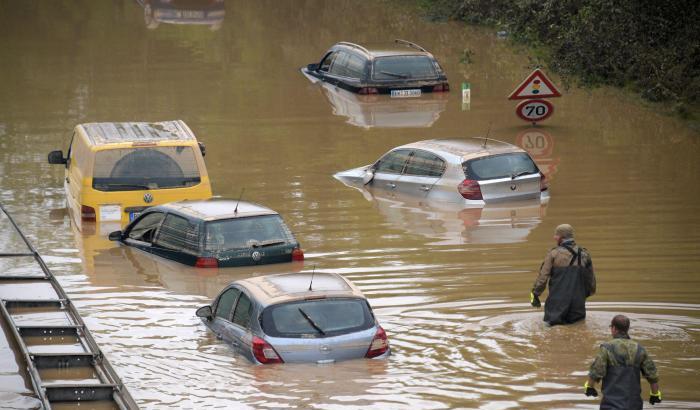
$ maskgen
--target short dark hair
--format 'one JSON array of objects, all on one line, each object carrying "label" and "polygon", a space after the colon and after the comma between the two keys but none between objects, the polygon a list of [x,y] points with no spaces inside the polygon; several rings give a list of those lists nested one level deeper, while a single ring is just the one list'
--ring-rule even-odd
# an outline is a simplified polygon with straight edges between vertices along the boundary
[{"label": "short dark hair", "polygon": [[629,318],[624,315],[618,315],[614,316],[611,322],[611,326],[616,328],[619,331],[626,334],[629,330],[630,326],[630,322]]}]

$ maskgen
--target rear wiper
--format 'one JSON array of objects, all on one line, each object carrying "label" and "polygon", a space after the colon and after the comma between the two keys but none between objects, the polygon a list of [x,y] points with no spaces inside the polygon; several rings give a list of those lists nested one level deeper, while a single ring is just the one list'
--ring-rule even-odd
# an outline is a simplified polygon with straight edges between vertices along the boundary
[{"label": "rear wiper", "polygon": [[401,78],[408,78],[408,75],[397,73],[386,71],[380,71],[380,73],[396,77]]},{"label": "rear wiper", "polygon": [[115,183],[108,183],[106,184],[96,184],[97,186],[108,189],[112,187],[123,188],[128,188],[126,187],[138,189],[148,190],[152,189],[152,188],[146,185],[141,184],[137,184]]},{"label": "rear wiper", "polygon": [[511,179],[514,179],[520,176],[526,175],[528,174],[532,174],[535,172],[533,171],[522,171],[520,172],[511,174]]},{"label": "rear wiper", "polygon": [[271,239],[273,240],[269,240],[256,243],[251,246],[255,248],[258,247],[263,247],[281,244],[285,243],[287,241],[280,239]]},{"label": "rear wiper", "polygon": [[310,323],[312,327],[316,330],[322,335],[326,335],[325,331],[323,331],[321,327],[317,325],[305,311],[300,308],[298,308],[299,311],[306,320]]}]

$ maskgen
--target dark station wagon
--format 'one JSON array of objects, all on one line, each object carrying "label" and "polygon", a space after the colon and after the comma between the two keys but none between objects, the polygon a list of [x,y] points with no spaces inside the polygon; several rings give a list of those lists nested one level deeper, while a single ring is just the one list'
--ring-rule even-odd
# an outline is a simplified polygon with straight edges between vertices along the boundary
[{"label": "dark station wagon", "polygon": [[424,93],[450,91],[446,75],[433,55],[423,48],[412,42],[397,39],[391,44],[384,46],[367,48],[357,44],[346,42],[339,42],[329,49],[318,63],[309,65],[302,69],[303,74],[337,86],[344,89],[361,94],[389,94],[393,97],[416,97]]},{"label": "dark station wagon", "polygon": [[108,239],[169,259],[188,265],[199,267],[227,267],[277,263],[303,260],[304,255],[299,243],[277,212],[257,204],[248,202],[216,198],[207,200],[183,201],[166,204],[149,208],[122,231],[111,232]]}]

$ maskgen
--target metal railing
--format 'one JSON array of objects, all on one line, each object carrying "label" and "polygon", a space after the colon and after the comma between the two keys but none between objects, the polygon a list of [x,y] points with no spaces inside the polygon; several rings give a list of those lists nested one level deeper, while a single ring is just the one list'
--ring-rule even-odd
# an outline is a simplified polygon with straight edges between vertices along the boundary
[{"label": "metal railing", "polygon": [[[37,396],[46,410],[51,409],[52,403],[65,402],[107,401],[124,410],[138,409],[137,405],[99,348],[78,312],[42,258],[1,203],[0,208],[27,247],[28,252],[0,253],[0,258],[23,258],[32,257],[41,270],[42,274],[6,274],[0,271],[0,283],[5,297],[0,298],[0,314],[11,330],[11,334],[20,350]],[[19,325],[15,317],[32,309],[41,309],[43,313],[58,312],[66,316],[66,324],[56,326],[55,319],[43,324],[37,318],[37,323],[25,324],[23,319]],[[21,295],[20,288],[26,288],[27,284],[43,287],[48,283],[56,295],[49,298],[26,298]],[[28,342],[27,338],[40,338],[42,343],[59,345],[66,340],[73,341],[70,351],[62,352],[58,349],[53,349],[49,352],[36,351]],[[87,382],[81,377],[76,378],[75,382],[70,382],[70,371],[76,368],[92,370],[92,379],[98,382]],[[41,373],[52,369],[57,370],[61,375],[55,383],[42,379]],[[79,344],[84,352],[75,352],[74,344]],[[17,292],[12,291],[13,285],[18,287]]]}]

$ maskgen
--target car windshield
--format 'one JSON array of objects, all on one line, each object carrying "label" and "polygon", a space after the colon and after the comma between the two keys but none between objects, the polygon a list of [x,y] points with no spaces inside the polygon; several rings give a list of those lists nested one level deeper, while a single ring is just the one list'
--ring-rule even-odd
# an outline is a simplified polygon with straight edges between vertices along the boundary
[{"label": "car windshield", "polygon": [[141,147],[101,150],[96,153],[93,174],[93,188],[102,191],[123,191],[187,187],[201,183],[200,175],[193,148],[188,146],[181,146],[177,147]]},{"label": "car windshield", "polygon": [[279,215],[261,215],[263,216],[246,217],[206,222],[206,229],[205,250],[212,251],[270,246],[289,243],[295,240],[292,234]]},{"label": "car windshield", "polygon": [[390,56],[377,58],[374,62],[373,77],[376,80],[418,79],[428,78],[432,78],[436,77],[435,67],[431,58],[427,56],[418,55],[414,56],[409,55],[407,56]]},{"label": "car windshield", "polygon": [[510,153],[506,154],[495,155],[466,161],[463,165],[465,175],[468,179],[483,180],[502,178],[508,177],[513,178],[524,175],[538,173],[539,171],[537,167],[527,153]]},{"label": "car windshield", "polygon": [[367,303],[364,299],[354,298],[329,298],[298,301],[270,306],[263,311],[261,324],[265,334],[274,337],[286,337],[290,338],[334,336],[356,332],[371,328],[374,324],[374,320]]}]

